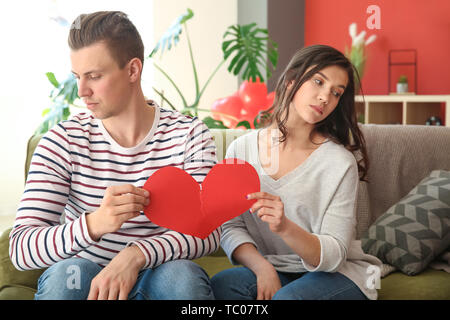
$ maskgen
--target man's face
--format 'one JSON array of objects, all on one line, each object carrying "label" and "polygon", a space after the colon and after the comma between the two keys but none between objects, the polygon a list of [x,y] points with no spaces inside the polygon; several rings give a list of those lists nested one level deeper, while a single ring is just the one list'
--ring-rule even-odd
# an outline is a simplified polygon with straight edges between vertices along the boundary
[{"label": "man's face", "polygon": [[129,79],[128,64],[121,70],[118,64],[111,55],[108,48],[104,42],[98,42],[89,46],[71,52],[71,56],[72,72],[78,80],[78,94],[86,104],[88,109],[92,112],[93,116],[99,119],[106,119],[120,114],[126,107],[130,99],[131,91],[131,84]]}]

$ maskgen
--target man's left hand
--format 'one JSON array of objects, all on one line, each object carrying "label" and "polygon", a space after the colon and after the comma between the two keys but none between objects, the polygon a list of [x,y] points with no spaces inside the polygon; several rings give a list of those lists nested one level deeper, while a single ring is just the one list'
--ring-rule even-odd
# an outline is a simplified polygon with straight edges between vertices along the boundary
[{"label": "man's left hand", "polygon": [[145,263],[145,257],[139,248],[133,245],[125,248],[117,254],[103,270],[92,280],[88,300],[125,300],[137,281],[138,273]]}]

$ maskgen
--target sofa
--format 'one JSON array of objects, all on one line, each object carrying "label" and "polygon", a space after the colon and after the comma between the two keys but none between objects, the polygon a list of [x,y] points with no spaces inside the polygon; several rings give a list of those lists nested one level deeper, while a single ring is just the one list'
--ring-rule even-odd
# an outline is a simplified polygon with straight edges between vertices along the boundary
[{"label": "sofa", "polygon": [[[371,226],[375,225],[380,217],[403,198],[420,182],[434,170],[443,170],[450,171],[450,127],[403,125],[368,125],[360,125],[366,141],[370,165],[368,176],[369,183],[360,181],[357,204],[357,219],[356,238],[367,237]],[[415,299],[450,300],[450,273],[425,265],[421,271],[414,275],[410,275],[388,264],[384,264],[388,271],[383,271],[378,291],[380,300],[410,300]],[[9,229],[2,234],[0,240],[0,299],[32,299],[36,289],[37,279],[44,270],[20,271],[16,270],[9,260],[8,249],[8,241]],[[211,277],[219,271],[233,267],[221,249],[212,255],[195,260]],[[233,140],[248,131],[233,129],[211,129],[217,148],[217,156],[219,160],[223,159],[227,147]],[[41,136],[33,136],[28,143],[25,170],[26,175],[33,152]],[[447,241],[449,232],[450,204],[448,209],[444,209],[444,221],[447,225],[447,238],[438,241],[442,247],[442,241]],[[448,251],[450,247],[447,246],[444,251]]]}]

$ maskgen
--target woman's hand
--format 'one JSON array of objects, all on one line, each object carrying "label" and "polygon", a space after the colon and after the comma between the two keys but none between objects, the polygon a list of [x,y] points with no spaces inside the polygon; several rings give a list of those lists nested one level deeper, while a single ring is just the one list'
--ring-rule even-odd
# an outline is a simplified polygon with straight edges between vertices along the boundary
[{"label": "woman's hand", "polygon": [[256,213],[261,220],[268,223],[270,230],[275,233],[280,234],[287,230],[288,220],[284,213],[284,205],[279,196],[272,195],[268,193],[264,192],[257,192],[248,195],[246,199],[257,199],[250,209],[250,213]]},{"label": "woman's hand", "polygon": [[233,257],[236,261],[249,269],[255,274],[257,282],[257,300],[270,300],[273,296],[281,287],[281,283],[277,272],[272,264],[261,255],[253,244],[249,243],[243,243],[234,250]]},{"label": "woman's hand", "polygon": [[263,221],[267,222],[271,231],[278,234],[293,251],[309,264],[315,267],[320,264],[321,250],[321,246],[319,238],[314,234],[305,230],[286,217],[284,213],[284,206],[280,197],[264,192],[258,192],[247,195],[247,199],[257,199],[250,209],[251,214],[257,212],[258,217]]},{"label": "woman's hand", "polygon": [[281,284],[280,279],[273,265],[269,264],[267,269],[256,273],[257,281],[257,300],[271,300],[275,293],[281,288]]}]

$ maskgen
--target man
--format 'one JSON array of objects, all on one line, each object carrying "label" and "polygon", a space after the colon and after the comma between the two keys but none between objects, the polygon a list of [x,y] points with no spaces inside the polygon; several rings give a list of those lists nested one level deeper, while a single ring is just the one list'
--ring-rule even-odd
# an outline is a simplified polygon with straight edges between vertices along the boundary
[{"label": "man", "polygon": [[139,33],[123,12],[96,12],[78,17],[72,25],[68,40],[71,51],[72,72],[78,80],[78,94],[83,99],[91,113],[80,114],[55,126],[42,138],[33,156],[25,189],[10,236],[10,258],[18,270],[49,268],[40,276],[36,299],[213,299],[206,273],[191,260],[214,252],[219,247],[220,229],[216,230],[203,240],[160,227],[152,223],[142,212],[152,197],[142,187],[150,175],[160,168],[167,166],[175,166],[184,170],[200,184],[216,161],[214,141],[206,126],[199,119],[186,117],[175,111],[162,109],[153,103],[147,103],[140,86],[144,49]]}]

